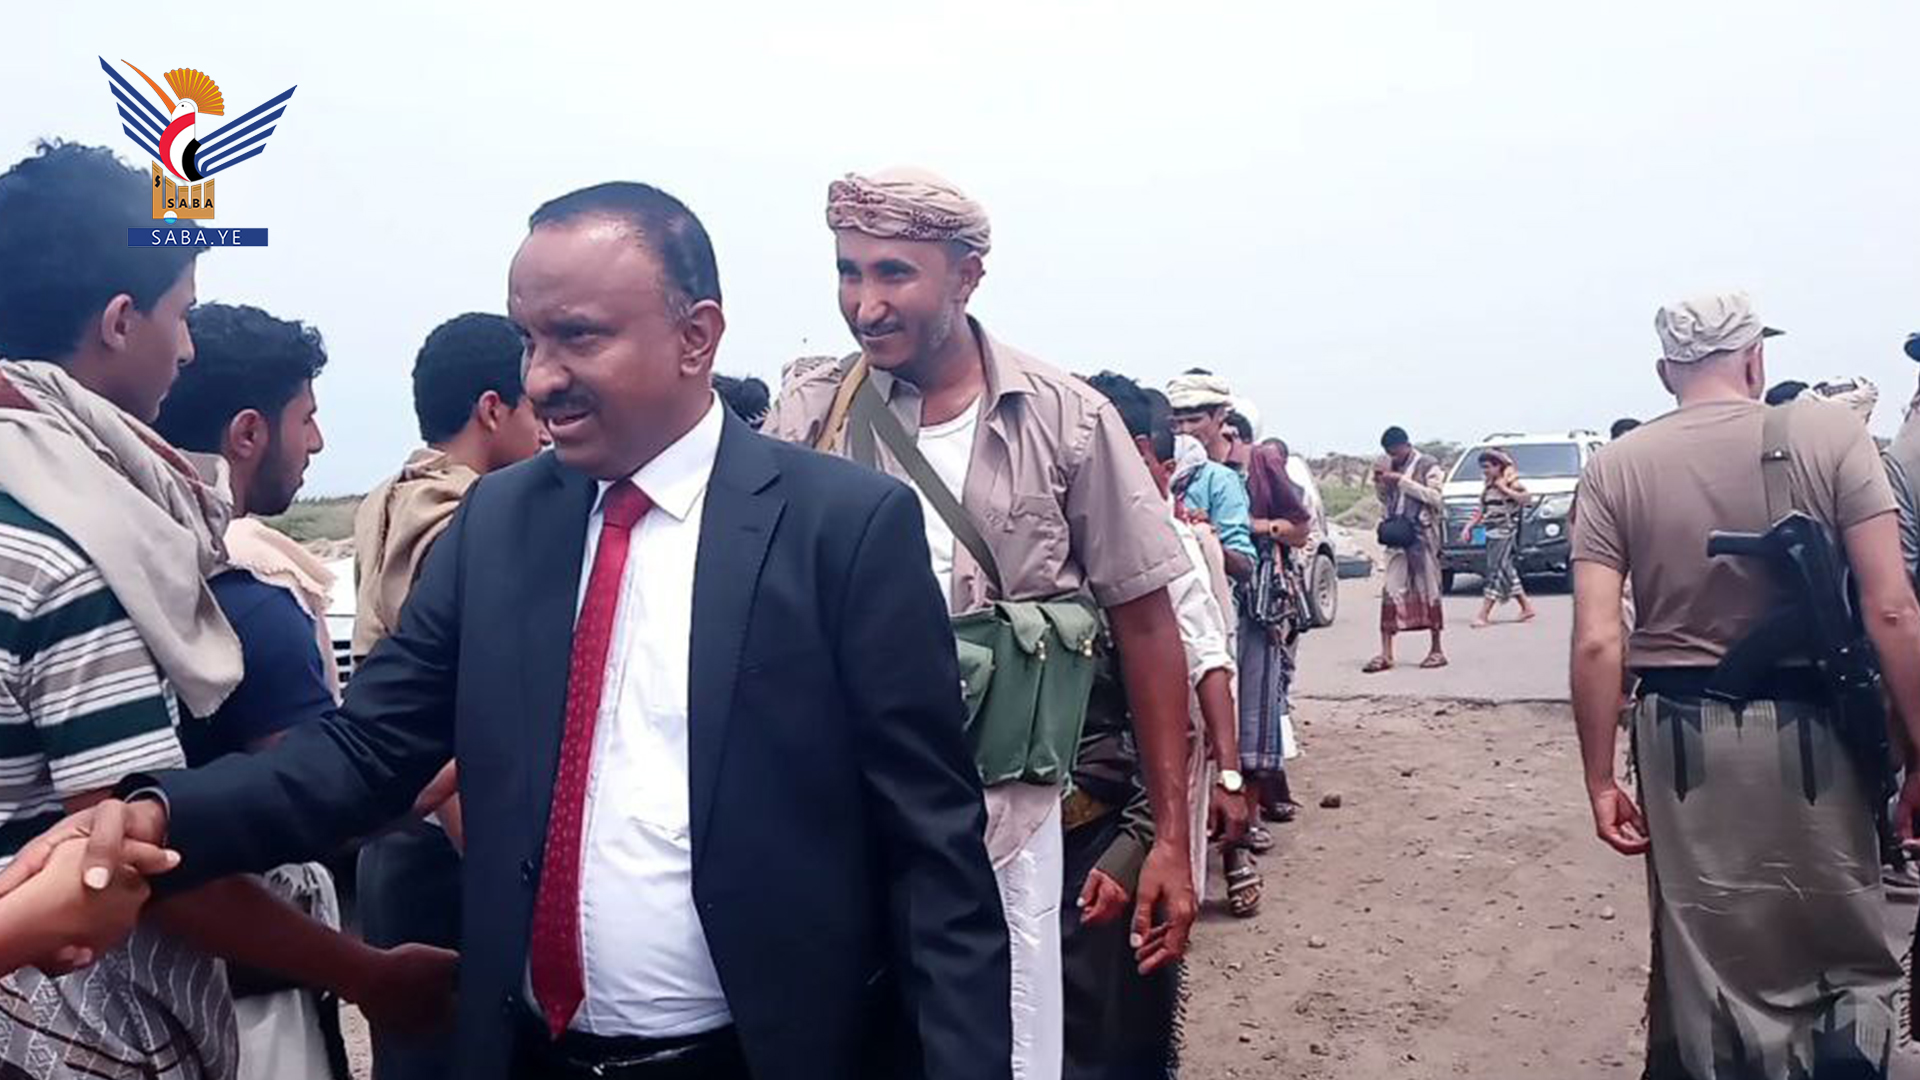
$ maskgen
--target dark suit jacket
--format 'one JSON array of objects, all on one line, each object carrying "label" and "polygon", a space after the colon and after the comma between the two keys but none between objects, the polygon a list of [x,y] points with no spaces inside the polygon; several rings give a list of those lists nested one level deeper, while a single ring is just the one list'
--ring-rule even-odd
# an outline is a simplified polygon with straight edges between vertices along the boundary
[{"label": "dark suit jacket", "polygon": [[[705,505],[695,581],[689,704],[693,891],[713,958],[755,1078],[1007,1080],[1010,1056],[1008,936],[982,838],[986,814],[965,739],[953,637],[930,567],[917,497],[875,472],[759,437],[729,416]],[[395,819],[456,749],[467,835],[458,1043],[461,1078],[505,1077],[558,756],[575,608],[595,483],[545,455],[480,481],[428,559],[396,632],[354,674],[341,716],[300,729],[271,752],[159,777],[171,807],[171,843],[184,854],[183,882],[316,856]]]}]

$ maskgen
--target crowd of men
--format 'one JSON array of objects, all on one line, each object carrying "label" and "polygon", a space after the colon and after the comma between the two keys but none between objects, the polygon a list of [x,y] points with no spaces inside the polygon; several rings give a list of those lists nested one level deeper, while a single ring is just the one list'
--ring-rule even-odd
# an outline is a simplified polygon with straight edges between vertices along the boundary
[{"label": "crowd of men", "polygon": [[[1182,963],[1217,841],[1234,914],[1255,914],[1270,825],[1290,820],[1291,686],[1304,615],[1294,551],[1321,523],[1314,485],[1222,376],[1193,368],[1159,390],[1112,371],[1070,374],[1003,341],[967,312],[992,248],[987,213],[951,182],[914,169],[844,177],[826,195],[850,353],[792,362],[777,388],[713,373],[726,326],[717,262],[702,223],[674,197],[641,183],[602,183],[539,206],[510,265],[506,314],[462,314],[429,332],[411,368],[421,446],[358,510],[353,677],[343,687],[325,627],[328,568],[262,521],[289,508],[322,438],[327,352],[317,330],[246,305],[195,304],[195,250],[129,248],[120,231],[148,209],[144,180],[103,149],[50,144],[0,179],[0,1077],[342,1077],[341,1001],[371,1020],[377,1077],[1133,1078],[1177,1073]],[[1597,833],[1620,852],[1647,857],[1654,931],[1648,1077],[1886,1076],[1896,1038],[1897,962],[1881,926],[1882,821],[1910,840],[1920,771],[1892,780],[1920,743],[1920,420],[1881,456],[1860,420],[1857,380],[1764,405],[1766,328],[1739,293],[1678,301],[1659,312],[1660,378],[1680,408],[1616,436],[1587,469],[1575,518],[1573,699]],[[1438,467],[1394,429],[1374,477],[1385,513],[1406,534],[1382,600],[1382,671],[1400,631],[1431,634],[1427,668],[1446,664],[1432,566]],[[1833,540],[1857,587],[1802,594],[1770,573],[1765,543],[1708,548],[1713,533],[1762,533],[1809,522],[1790,560]],[[1623,684],[1638,796],[1615,777]],[[328,868],[358,852],[351,918]],[[1876,655],[1889,710],[1858,664]]]},{"label": "crowd of men", "polygon": [[[987,214],[952,183],[915,169],[843,178],[827,192],[850,355],[795,361],[778,389],[713,373],[726,324],[715,257],[701,222],[677,199],[641,183],[603,183],[540,206],[510,267],[506,314],[460,314],[428,333],[411,369],[422,446],[364,500],[354,523],[357,610],[350,681],[337,670],[324,619],[334,578],[315,556],[264,522],[292,505],[322,438],[327,352],[318,330],[247,305],[195,302],[195,249],[133,249],[119,235],[148,205],[143,177],[102,149],[52,143],[0,176],[0,938],[0,1077],[343,1077],[340,1002],[366,1013],[379,1077],[1132,1077],[1176,1074],[1182,961],[1218,840],[1236,914],[1254,914],[1267,823],[1290,820],[1288,687],[1304,609],[1289,551],[1308,540],[1318,499],[1224,379],[1196,368],[1161,392],[1110,371],[1074,376],[999,340],[966,311],[992,245]],[[358,851],[350,905],[328,870]]]}]

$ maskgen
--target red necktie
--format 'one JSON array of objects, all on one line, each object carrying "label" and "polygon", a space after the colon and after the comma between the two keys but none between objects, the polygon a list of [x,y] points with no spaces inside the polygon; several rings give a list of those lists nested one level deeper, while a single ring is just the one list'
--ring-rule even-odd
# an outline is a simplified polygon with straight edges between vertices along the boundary
[{"label": "red necktie", "polygon": [[647,496],[629,481],[609,486],[602,500],[603,523],[586,591],[573,636],[564,730],[530,938],[530,979],[537,1001],[556,1040],[565,1030],[585,997],[579,925],[582,825],[589,782],[595,729],[606,679],[606,664],[628,556],[630,532],[653,506]]}]

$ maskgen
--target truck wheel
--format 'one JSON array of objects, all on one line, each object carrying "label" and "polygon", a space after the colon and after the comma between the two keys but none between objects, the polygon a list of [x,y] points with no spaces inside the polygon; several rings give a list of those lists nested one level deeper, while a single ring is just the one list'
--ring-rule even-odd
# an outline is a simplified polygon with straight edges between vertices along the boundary
[{"label": "truck wheel", "polygon": [[1309,570],[1307,596],[1308,613],[1313,627],[1322,628],[1331,626],[1337,617],[1339,601],[1339,577],[1337,564],[1330,553],[1323,551],[1315,556]]}]

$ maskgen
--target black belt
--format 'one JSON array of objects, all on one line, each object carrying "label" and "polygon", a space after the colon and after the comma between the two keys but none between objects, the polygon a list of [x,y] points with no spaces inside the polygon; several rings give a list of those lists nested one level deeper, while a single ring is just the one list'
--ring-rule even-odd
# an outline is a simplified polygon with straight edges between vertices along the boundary
[{"label": "black belt", "polygon": [[540,1021],[527,1017],[519,1027],[514,1080],[729,1080],[749,1077],[735,1028],[731,1026],[690,1036],[662,1039],[596,1035],[568,1030],[556,1041]]},{"label": "black belt", "polygon": [[[1634,673],[1639,682],[1638,692],[1641,696],[1654,695],[1671,698],[1708,698],[1707,688],[1717,669],[1707,667],[1637,669]],[[1754,689],[1749,700],[1781,700],[1807,702],[1826,701],[1829,696],[1827,688],[1815,669],[1805,667],[1775,669]]]}]

